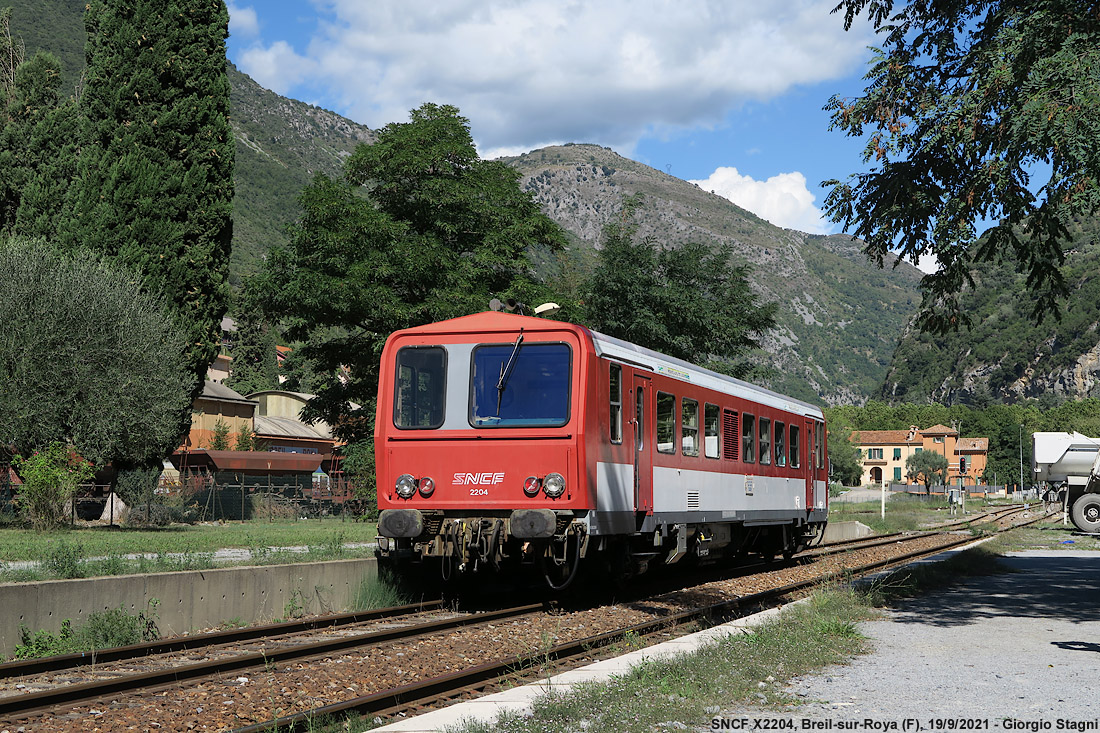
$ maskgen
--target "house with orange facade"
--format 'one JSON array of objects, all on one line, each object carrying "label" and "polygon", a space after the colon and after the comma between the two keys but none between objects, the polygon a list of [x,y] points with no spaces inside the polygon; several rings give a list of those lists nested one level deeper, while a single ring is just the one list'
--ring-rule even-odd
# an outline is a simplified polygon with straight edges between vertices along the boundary
[{"label": "house with orange facade", "polygon": [[984,475],[988,457],[989,439],[984,437],[961,438],[956,429],[942,425],[936,425],[922,430],[913,425],[906,430],[854,431],[850,439],[859,448],[863,469],[862,484],[878,486],[885,484],[914,484],[919,482],[908,476],[906,462],[911,455],[926,450],[942,454],[948,461],[948,472],[945,480],[948,485],[981,485],[989,483]]}]

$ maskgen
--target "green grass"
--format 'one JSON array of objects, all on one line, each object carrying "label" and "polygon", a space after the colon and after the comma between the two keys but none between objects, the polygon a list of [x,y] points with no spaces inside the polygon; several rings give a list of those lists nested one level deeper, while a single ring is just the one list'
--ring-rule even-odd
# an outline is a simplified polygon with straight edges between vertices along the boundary
[{"label": "green grass", "polygon": [[[901,531],[910,531],[927,528],[931,525],[963,517],[961,514],[954,518],[950,513],[945,497],[924,497],[913,495],[895,495],[888,497],[885,520],[881,518],[881,505],[879,501],[853,503],[835,502],[830,503],[829,518],[830,522],[859,521],[870,527],[877,533],[882,534]],[[967,515],[976,514],[992,506],[980,499],[968,499],[966,505]]]},{"label": "green grass", "polygon": [[[0,562],[32,561],[38,564],[32,569],[0,569],[0,582],[27,582],[55,578],[95,577],[109,575],[206,569],[224,565],[215,562],[214,553],[221,548],[247,549],[251,558],[235,564],[278,564],[373,556],[373,549],[365,547],[350,548],[345,545],[372,542],[376,533],[375,525],[328,518],[324,520],[270,522],[260,521],[145,529],[79,528],[67,531],[39,533],[24,529],[0,528]],[[307,552],[289,552],[283,547],[307,547]],[[125,555],[142,555],[136,560]]]},{"label": "green grass", "polygon": [[41,558],[43,549],[51,542],[64,541],[77,542],[83,547],[86,556],[105,556],[110,554],[204,552],[225,548],[249,548],[259,543],[271,547],[300,546],[319,546],[329,541],[334,532],[341,531],[347,543],[369,542],[375,538],[375,525],[342,520],[338,517],[321,520],[284,521],[268,522],[262,520],[221,524],[178,525],[162,528],[78,528],[58,532],[38,533],[24,529],[0,528],[0,561],[35,560]]},{"label": "green grass", "polygon": [[[1054,518],[1048,519],[1029,527],[1019,528],[999,536],[988,543],[989,547],[998,552],[1006,552],[1036,549],[1057,550],[1100,550],[1100,538],[1073,534],[1078,530],[1070,523],[1063,525],[1059,514]],[[1041,512],[1041,504],[1037,507]]]}]

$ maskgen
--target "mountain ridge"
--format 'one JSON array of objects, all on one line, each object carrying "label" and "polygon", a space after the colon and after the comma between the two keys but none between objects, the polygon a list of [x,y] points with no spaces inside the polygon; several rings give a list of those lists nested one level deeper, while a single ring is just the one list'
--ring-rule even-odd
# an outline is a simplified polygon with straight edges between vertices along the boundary
[{"label": "mountain ridge", "polygon": [[[644,202],[638,211],[639,233],[672,248],[689,240],[729,243],[738,259],[751,267],[750,280],[761,299],[779,303],[778,327],[764,339],[765,361],[773,373],[766,386],[802,399],[825,404],[860,402],[875,393],[884,378],[889,359],[916,303],[919,272],[907,264],[890,271],[868,264],[858,241],[843,235],[819,236],[780,228],[712,193],[595,144],[570,144],[539,149],[503,160],[521,173],[521,184],[567,232],[574,247],[589,259],[598,246],[601,229],[620,209],[625,196],[642,193]],[[341,176],[343,161],[359,143],[373,141],[375,132],[335,113],[273,93],[230,64],[231,123],[236,140],[233,253],[230,278],[234,284],[258,269],[267,250],[288,243],[288,230],[299,212],[298,195],[316,173]],[[83,3],[79,0],[9,0],[13,6],[12,31],[23,34],[29,53],[46,46],[62,56],[67,73],[79,78],[83,62]]]}]

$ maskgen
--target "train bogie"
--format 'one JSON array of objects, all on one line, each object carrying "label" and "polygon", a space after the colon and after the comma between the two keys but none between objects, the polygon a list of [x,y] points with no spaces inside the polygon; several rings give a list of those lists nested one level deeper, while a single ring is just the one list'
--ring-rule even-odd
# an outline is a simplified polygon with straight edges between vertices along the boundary
[{"label": "train bogie", "polygon": [[820,536],[827,517],[824,422],[819,408],[571,324],[502,313],[485,313],[398,332],[390,338],[383,354],[376,426],[380,557],[392,560],[438,558],[444,573],[508,569],[542,574],[553,588],[570,584],[583,564],[627,577],[657,564],[719,561],[749,553],[789,556]]}]

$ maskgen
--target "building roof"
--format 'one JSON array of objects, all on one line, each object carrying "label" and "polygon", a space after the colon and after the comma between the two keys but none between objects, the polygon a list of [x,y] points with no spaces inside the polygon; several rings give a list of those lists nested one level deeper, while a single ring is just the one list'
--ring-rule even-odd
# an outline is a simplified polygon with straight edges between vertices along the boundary
[{"label": "building roof", "polygon": [[242,403],[256,405],[260,404],[257,401],[249,399],[220,383],[214,382],[210,380],[205,380],[200,398],[217,401]]},{"label": "building roof", "polygon": [[970,451],[977,452],[988,452],[989,439],[986,437],[974,437],[972,438],[960,438],[956,446],[956,452]]},{"label": "building roof", "polygon": [[859,445],[883,445],[887,444],[908,445],[920,444],[920,440],[916,438],[909,440],[910,430],[880,430],[878,431],[854,431],[852,434],[852,441]]},{"label": "building roof", "polygon": [[278,396],[285,395],[289,395],[298,398],[303,402],[308,402],[316,396],[312,394],[286,390],[270,389],[257,391],[249,394],[247,398],[251,399],[263,395],[274,395]]},{"label": "building roof", "polygon": [[319,428],[290,418],[267,416],[256,416],[254,430],[257,436],[261,438],[300,439],[323,441],[332,441],[331,435]]},{"label": "building roof", "polygon": [[937,424],[929,428],[919,431],[923,435],[958,435],[958,432],[954,429],[941,424]]},{"label": "building roof", "polygon": [[217,471],[237,471],[245,473],[270,474],[303,473],[312,474],[321,464],[325,456],[319,453],[313,454],[246,451],[217,451],[198,449],[184,452],[175,452],[170,459],[180,472],[208,465]]}]

